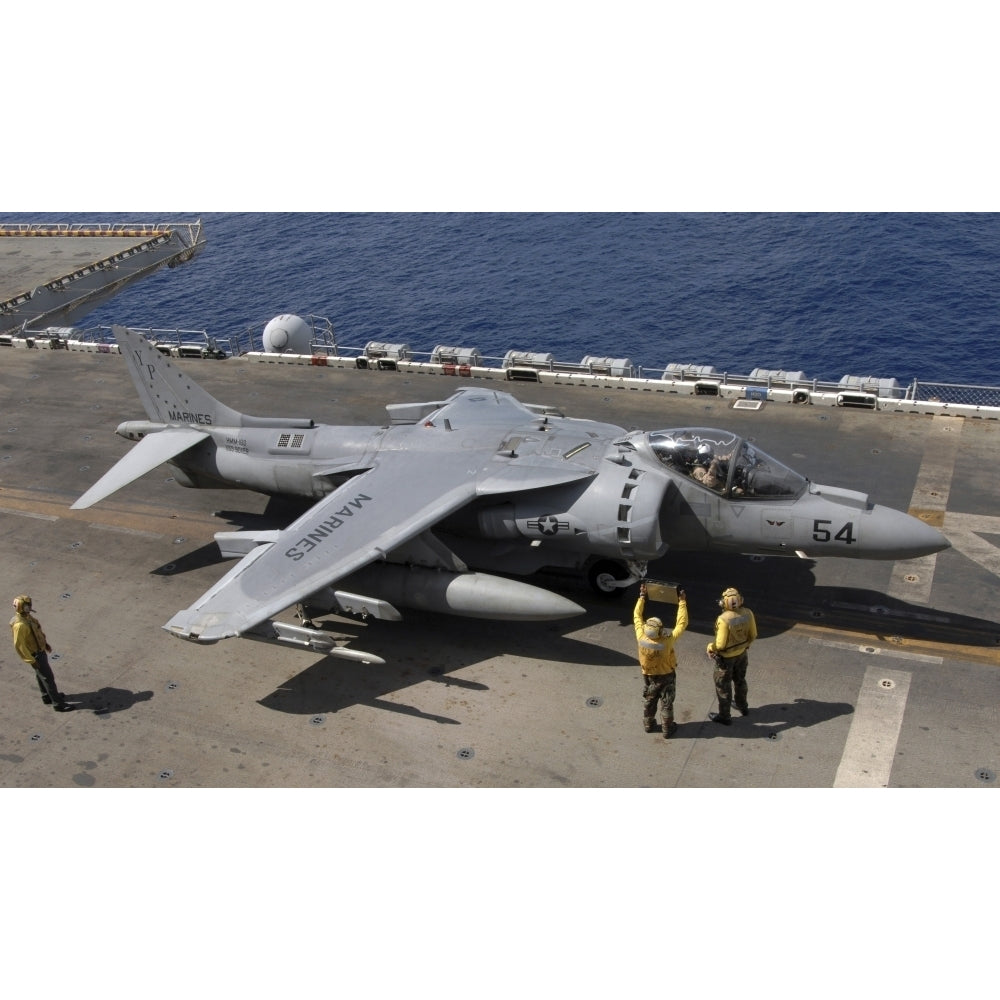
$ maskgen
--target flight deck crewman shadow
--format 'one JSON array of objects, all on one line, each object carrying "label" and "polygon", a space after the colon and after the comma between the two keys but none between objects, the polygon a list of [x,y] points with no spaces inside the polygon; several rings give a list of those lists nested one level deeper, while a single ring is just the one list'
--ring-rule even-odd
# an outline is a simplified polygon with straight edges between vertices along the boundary
[{"label": "flight deck crewman shadow", "polygon": [[754,707],[753,714],[754,725],[742,728],[731,736],[740,740],[757,739],[777,739],[785,732],[795,729],[804,729],[824,724],[840,717],[851,714],[855,711],[854,706],[848,703],[823,702],[811,699],[796,698],[793,702],[768,704]]}]

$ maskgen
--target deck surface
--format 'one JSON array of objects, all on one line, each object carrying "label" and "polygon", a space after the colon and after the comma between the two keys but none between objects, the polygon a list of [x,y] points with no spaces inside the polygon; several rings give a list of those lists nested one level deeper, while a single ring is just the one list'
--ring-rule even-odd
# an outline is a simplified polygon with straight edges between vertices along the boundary
[{"label": "deck surface", "polygon": [[[28,591],[55,652],[52,667],[77,711],[61,715],[42,706],[29,670],[7,645],[0,647],[0,785],[11,787],[768,787],[895,786],[995,788],[1000,767],[1000,626],[998,622],[1000,422],[768,404],[757,411],[734,410],[726,401],[574,387],[500,384],[525,401],[558,404],[567,414],[651,429],[688,425],[732,427],[814,481],[869,491],[873,500],[902,509],[934,507],[953,548],[927,560],[897,563],[677,556],[650,572],[686,584],[693,622],[678,646],[677,736],[669,741],[641,731],[641,683],[630,622],[635,590],[611,604],[570,583],[568,594],[587,608],[586,616],[557,623],[491,623],[407,612],[404,623],[339,621],[345,636],[388,661],[384,666],[362,665],[238,639],[203,648],[168,636],[160,626],[223,575],[212,534],[247,523],[264,510],[265,497],[237,491],[185,491],[162,468],[88,511],[68,508],[129,446],[113,434],[118,422],[144,416],[121,357],[10,348],[0,352],[0,544],[8,599]],[[455,377],[268,365],[233,359],[177,362],[223,401],[250,414],[312,417],[326,423],[382,423],[385,403],[447,398],[461,384]],[[761,625],[749,670],[751,715],[724,729],[707,721],[715,699],[706,645],[722,588],[738,585]]]},{"label": "deck surface", "polygon": [[59,279],[147,241],[150,237],[130,236],[37,236],[1,236],[0,243],[3,265],[0,269],[0,301],[5,301],[22,294],[30,293],[37,287]]}]

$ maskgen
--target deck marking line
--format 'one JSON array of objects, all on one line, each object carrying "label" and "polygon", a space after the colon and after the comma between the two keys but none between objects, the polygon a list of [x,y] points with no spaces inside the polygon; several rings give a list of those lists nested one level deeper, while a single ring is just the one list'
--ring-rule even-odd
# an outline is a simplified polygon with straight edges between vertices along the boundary
[{"label": "deck marking line", "polygon": [[52,522],[60,520],[58,516],[49,515],[36,512],[5,507],[0,507],[0,513],[27,517]]},{"label": "deck marking line", "polygon": [[[958,445],[957,438],[965,421],[950,416],[936,415],[932,420],[930,433],[926,436],[923,456],[910,503],[910,508],[925,511],[946,511]],[[887,592],[888,596],[910,603],[929,604],[937,558],[937,554],[896,562]]]},{"label": "deck marking line", "polygon": [[872,665],[865,672],[841,761],[832,787],[887,787],[889,780],[909,690],[911,674],[903,671],[887,669],[879,665]]},{"label": "deck marking line", "polygon": [[148,531],[116,525],[92,522],[87,525],[92,529],[109,532],[156,539],[165,537],[164,533]]},{"label": "deck marking line", "polygon": [[820,645],[825,647],[865,653],[869,655],[900,659],[906,659],[929,664],[939,665],[944,662],[942,656],[923,654],[889,648],[872,646],[864,644],[829,640],[811,637],[808,643]]},{"label": "deck marking line", "polygon": [[953,548],[972,560],[992,574],[1000,576],[1000,548],[980,536],[980,534],[1000,534],[1000,517],[959,514],[948,512],[945,517],[944,528]]}]

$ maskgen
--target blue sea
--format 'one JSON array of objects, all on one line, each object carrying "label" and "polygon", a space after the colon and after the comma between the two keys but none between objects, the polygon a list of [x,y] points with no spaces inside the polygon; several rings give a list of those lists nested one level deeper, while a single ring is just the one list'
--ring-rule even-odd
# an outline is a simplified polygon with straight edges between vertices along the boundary
[{"label": "blue sea", "polygon": [[201,218],[208,245],[196,261],[139,282],[76,324],[85,327],[121,323],[144,327],[204,330],[215,336],[238,337],[284,312],[330,319],[340,346],[362,347],[370,340],[407,343],[414,352],[431,352],[436,345],[476,347],[485,358],[501,358],[510,350],[546,352],[573,364],[587,355],[624,358],[653,371],[673,362],[744,374],[755,368],[804,372],[807,377],[835,381],[847,375],[1000,386],[1000,214],[461,214],[145,213],[17,213],[0,221],[118,222],[188,222]]}]

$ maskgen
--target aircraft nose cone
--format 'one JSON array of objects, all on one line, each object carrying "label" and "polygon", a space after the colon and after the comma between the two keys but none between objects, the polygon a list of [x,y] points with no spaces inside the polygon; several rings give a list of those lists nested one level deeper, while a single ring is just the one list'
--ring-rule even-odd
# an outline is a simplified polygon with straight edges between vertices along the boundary
[{"label": "aircraft nose cone", "polygon": [[915,558],[939,552],[950,547],[950,542],[940,531],[921,520],[908,514],[889,508],[876,505],[871,512],[872,520],[865,533],[863,555],[872,558],[880,558],[897,560]]}]

